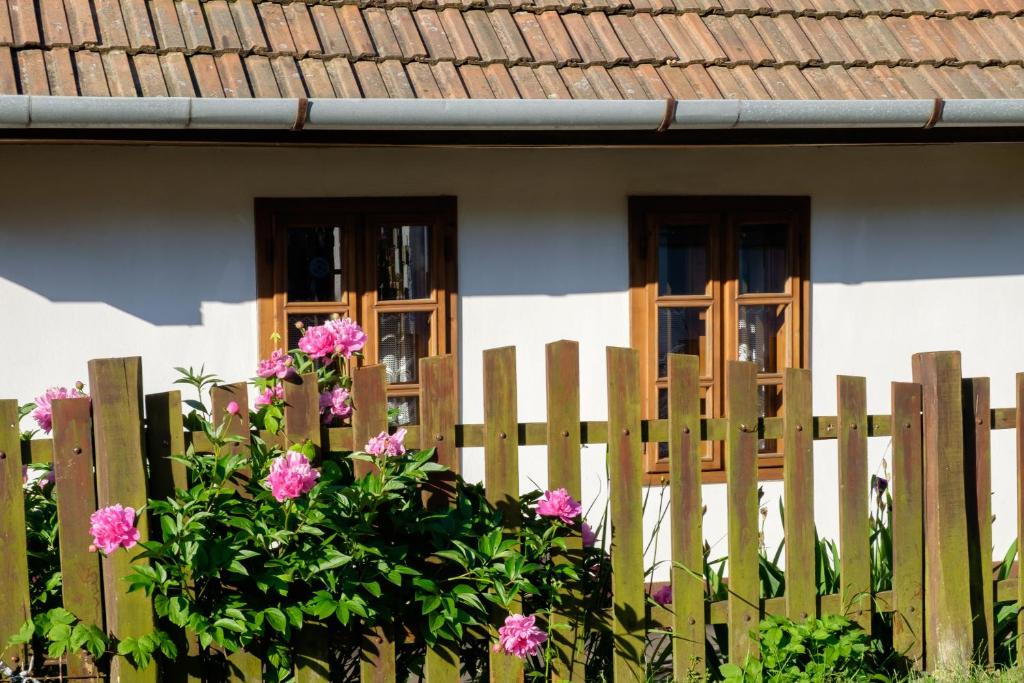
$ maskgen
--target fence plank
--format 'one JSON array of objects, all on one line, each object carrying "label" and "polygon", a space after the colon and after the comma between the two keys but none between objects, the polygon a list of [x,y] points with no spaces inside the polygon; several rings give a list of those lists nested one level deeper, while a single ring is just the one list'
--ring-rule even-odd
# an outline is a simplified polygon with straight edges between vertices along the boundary
[{"label": "fence plank", "polygon": [[[142,370],[140,357],[90,360],[88,364],[92,399],[95,452],[97,501],[99,508],[118,504],[138,510],[147,503],[147,486],[142,437]],[[132,564],[148,564],[146,559],[133,560],[135,552],[120,551],[102,559],[102,569],[107,630],[117,638],[136,637],[150,634],[154,628],[154,616],[151,600],[141,591],[129,593],[123,577],[128,575]],[[112,681],[129,680],[139,683],[158,680],[158,668],[155,662],[142,671],[134,670],[125,658],[115,657],[111,662],[111,677]],[[136,518],[142,541],[149,539],[147,516]]]},{"label": "fence plank", "polygon": [[[1019,561],[1024,555],[1021,551],[1024,547],[1024,477],[1019,473],[1024,473],[1024,373],[1017,373],[1016,378],[1016,419],[1015,423],[1016,435],[1017,495],[1017,525],[1018,567],[1023,566]],[[1024,605],[1024,580],[1018,579],[1017,588],[1017,605]],[[1024,634],[1024,609],[1018,611],[1017,620],[1017,634]],[[1018,640],[1017,657],[1018,665],[1024,665],[1024,649]]]},{"label": "fence plank", "polygon": [[[510,536],[517,536],[520,523],[516,377],[516,354],[514,346],[483,351],[485,485],[487,498],[501,513],[506,533]],[[490,680],[494,683],[521,681],[523,677],[523,667],[519,658],[490,651]],[[506,615],[496,611],[493,622],[496,628],[502,624]],[[512,612],[519,608],[514,606]]]},{"label": "fence plank", "polygon": [[866,381],[863,377],[841,376],[837,378],[838,402],[837,429],[838,433],[840,554],[840,599],[845,613],[866,631],[871,632],[871,592],[870,537],[868,491]]},{"label": "fence plank", "polygon": [[[456,447],[455,426],[457,419],[457,369],[456,358],[450,355],[421,358],[419,365],[421,383],[419,404],[420,416],[421,448],[433,446],[436,450],[436,460],[451,472],[432,477],[430,488],[425,497],[425,503],[429,509],[442,509],[451,505],[455,494],[454,485],[456,476],[461,470],[459,453]],[[460,679],[460,658],[456,647],[449,645],[439,645],[427,649],[424,668],[426,683],[457,683]]]},{"label": "fence plank", "polygon": [[815,571],[814,487],[811,372],[805,369],[787,368],[784,374],[785,417],[784,434],[784,517],[786,601],[787,616],[799,622],[817,615],[817,589]]},{"label": "fence plank", "polygon": [[[564,340],[546,344],[547,453],[548,489],[565,488],[574,499],[582,500],[580,436],[579,346],[577,342]],[[556,681],[583,682],[585,673],[584,632],[585,616],[582,611],[582,594],[578,586],[570,586],[565,594],[566,604],[562,611],[552,614],[549,632],[555,647],[555,657],[552,663],[552,678]],[[583,552],[581,536],[574,535],[567,540],[567,550],[564,556],[559,555],[556,561],[573,563],[581,572]]]},{"label": "fence plank", "polygon": [[607,354],[608,421],[608,467],[610,478],[612,541],[611,553],[613,601],[612,629],[613,641],[613,680],[617,683],[643,680],[644,624],[645,612],[642,501],[642,446],[640,429],[639,360],[638,352],[633,349],[608,347]]},{"label": "fence plank", "polygon": [[961,398],[962,384],[960,352],[932,352],[913,355],[913,379],[922,386],[924,476],[925,611],[927,615],[926,664],[931,671],[958,668],[971,659],[974,641],[970,600],[965,489],[963,415]]},{"label": "fence plank", "polygon": [[923,465],[921,419],[921,388],[918,384],[893,382],[892,387],[893,432],[892,445],[893,471],[893,500],[892,525],[893,547],[893,589],[895,613],[893,619],[893,648],[914,663],[916,669],[923,665],[925,642],[923,598],[924,594],[923,505]]},{"label": "fence plank", "polygon": [[969,378],[963,380],[962,398],[964,409],[964,421],[966,456],[965,460],[968,552],[970,559],[970,577],[972,610],[975,633],[974,651],[980,656],[982,665],[994,664],[995,646],[994,640],[995,624],[993,573],[991,445],[990,406],[990,378]]},{"label": "fence plank", "polygon": [[[355,369],[353,373],[352,399],[354,407],[352,421],[355,444],[361,449],[370,439],[388,428],[387,419],[386,375],[385,365],[374,365]],[[396,680],[394,632],[393,628],[381,626],[365,634],[361,639],[360,666],[360,680],[364,682],[390,683]],[[354,467],[357,478],[364,476],[373,470],[372,464],[365,461],[354,461]]]},{"label": "fence plank", "polygon": [[757,429],[758,414],[757,410],[756,367],[752,362],[728,361],[726,379],[728,428],[726,442],[729,598],[728,602],[729,660],[741,664],[748,655],[757,656],[757,645],[751,633],[758,627],[760,614],[759,599],[759,565]]},{"label": "fence plank", "polygon": [[[96,554],[87,550],[93,539],[89,531],[91,514],[97,509],[93,464],[91,403],[87,398],[56,400],[52,402],[54,457],[53,465],[55,481],[60,545],[59,550],[62,575],[69,578],[62,583],[63,606],[85,623],[105,628],[101,596],[100,561]],[[67,669],[69,677],[97,675],[97,669],[90,656],[83,652],[69,655]],[[73,492],[74,495],[60,495],[61,491]]]},{"label": "fence plank", "polygon": [[[320,419],[319,394],[315,372],[291,377],[284,381],[285,399],[284,422],[287,446],[309,442],[313,446],[318,460],[322,444],[322,428]],[[329,679],[329,634],[325,624],[308,620],[303,626],[296,648],[296,683],[326,683]]]},{"label": "fence plank", "polygon": [[0,548],[5,549],[0,554],[0,647],[0,654],[6,663],[11,663],[16,656],[24,663],[25,649],[21,646],[7,647],[7,642],[30,617],[30,606],[23,482],[18,414],[18,403],[14,400],[0,400]]},{"label": "fence plank", "polygon": [[690,355],[668,354],[668,411],[669,429],[668,452],[670,468],[670,502],[673,566],[671,571],[673,652],[674,680],[680,681],[703,677],[705,670],[705,630],[704,589],[703,572],[703,533],[702,522],[699,357]]}]

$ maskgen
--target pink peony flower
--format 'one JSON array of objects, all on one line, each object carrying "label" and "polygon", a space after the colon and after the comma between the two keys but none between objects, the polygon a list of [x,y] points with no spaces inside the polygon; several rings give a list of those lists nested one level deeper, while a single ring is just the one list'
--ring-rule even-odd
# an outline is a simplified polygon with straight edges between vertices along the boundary
[{"label": "pink peony flower", "polygon": [[364,449],[366,453],[374,455],[398,456],[405,453],[403,441],[407,431],[405,428],[401,428],[393,435],[389,435],[386,431],[373,438],[366,444]]},{"label": "pink peony flower", "polygon": [[230,401],[226,407],[226,412],[233,416],[237,416],[241,411],[239,404],[235,401]]},{"label": "pink peony flower", "polygon": [[320,475],[318,471],[312,468],[306,456],[298,452],[288,451],[285,455],[277,457],[271,462],[270,471],[267,481],[270,486],[272,494],[278,502],[296,498],[312,489]]},{"label": "pink peony flower", "polygon": [[506,617],[504,626],[498,628],[499,640],[493,647],[495,652],[500,652],[522,658],[539,654],[540,646],[547,640],[547,635],[535,625],[535,616],[526,616],[519,614],[514,614]]},{"label": "pink peony flower", "polygon": [[367,336],[360,326],[348,317],[340,319],[327,321],[323,326],[333,335],[335,344],[334,353],[339,354],[346,358],[350,358],[353,353],[362,349],[367,341]]},{"label": "pink peony flower", "polygon": [[589,548],[594,546],[596,542],[596,532],[592,529],[588,523],[584,522],[583,521],[581,530],[583,546]]},{"label": "pink peony flower", "polygon": [[334,353],[336,344],[334,335],[324,326],[317,326],[308,328],[298,343],[298,348],[312,358],[317,359],[328,357]]},{"label": "pink peony flower", "polygon": [[326,424],[333,422],[335,418],[344,418],[351,414],[352,410],[352,406],[349,402],[350,392],[344,388],[339,387],[326,391],[320,395],[320,406],[323,413],[323,422]]},{"label": "pink peony flower", "polygon": [[99,509],[90,516],[90,532],[94,540],[94,545],[108,555],[115,551],[118,547],[131,548],[136,545],[140,537],[140,532],[135,526],[135,511],[132,507],[124,508],[118,504]]},{"label": "pink peony flower", "polygon": [[41,429],[46,433],[52,432],[52,406],[51,401],[55,399],[80,398],[86,396],[77,387],[69,389],[62,387],[51,387],[46,390],[44,394],[35,399],[36,409],[32,412],[32,416]]},{"label": "pink peony flower", "polygon": [[284,387],[280,385],[271,387],[267,387],[255,397],[254,404],[256,407],[260,407],[270,405],[276,400],[284,400]]},{"label": "pink peony flower", "polygon": [[257,373],[259,377],[266,378],[270,378],[275,377],[281,379],[288,377],[293,371],[292,367],[293,359],[281,349],[273,351],[269,359],[259,361]]},{"label": "pink peony flower", "polygon": [[653,593],[651,597],[657,603],[662,606],[670,605],[672,601],[672,589],[670,584],[666,584]]},{"label": "pink peony flower", "polygon": [[536,509],[538,515],[548,517],[557,517],[567,524],[571,524],[582,512],[582,506],[569,494],[565,488],[554,490],[548,490],[538,501]]}]

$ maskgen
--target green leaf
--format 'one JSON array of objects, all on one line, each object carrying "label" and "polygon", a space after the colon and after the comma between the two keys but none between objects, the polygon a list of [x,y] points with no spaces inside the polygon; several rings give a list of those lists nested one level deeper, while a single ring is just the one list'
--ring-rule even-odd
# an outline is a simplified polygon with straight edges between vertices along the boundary
[{"label": "green leaf", "polygon": [[279,609],[271,607],[264,610],[264,615],[268,623],[276,630],[281,633],[286,633],[288,628],[288,623],[285,614]]}]

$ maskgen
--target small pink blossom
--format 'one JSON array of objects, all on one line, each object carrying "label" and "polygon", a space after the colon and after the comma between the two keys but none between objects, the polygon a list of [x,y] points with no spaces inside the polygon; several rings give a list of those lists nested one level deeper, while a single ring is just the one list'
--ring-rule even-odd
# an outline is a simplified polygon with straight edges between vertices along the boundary
[{"label": "small pink blossom", "polygon": [[379,456],[383,455],[388,456],[397,456],[405,453],[405,449],[403,443],[407,430],[401,427],[394,435],[389,435],[386,431],[373,438],[366,444],[364,449],[366,453]]},{"label": "small pink blossom", "polygon": [[226,405],[226,410],[230,415],[237,416],[241,411],[239,404],[235,401],[231,401]]},{"label": "small pink blossom", "polygon": [[346,388],[338,387],[332,390],[328,390],[320,394],[320,407],[323,413],[323,422],[328,425],[336,418],[344,418],[351,414],[352,407],[349,401],[350,393]]},{"label": "small pink blossom", "polygon": [[334,353],[349,359],[353,353],[362,349],[367,341],[367,336],[360,326],[348,317],[340,319],[326,321],[324,327],[334,336]]},{"label": "small pink blossom", "polygon": [[589,548],[594,546],[596,542],[596,533],[588,523],[584,522],[583,521],[581,531],[583,546]]},{"label": "small pink blossom", "polygon": [[504,625],[498,629],[499,641],[493,646],[494,652],[501,652],[521,658],[537,655],[540,651],[540,647],[547,639],[547,635],[535,625],[536,619],[534,615],[526,616],[519,614],[513,614],[506,617]]},{"label": "small pink blossom", "polygon": [[666,584],[653,593],[651,597],[657,603],[662,606],[665,606],[672,603],[672,589],[670,584]]},{"label": "small pink blossom", "polygon": [[52,400],[58,399],[75,398],[81,398],[85,396],[77,386],[70,389],[62,387],[53,387],[49,388],[40,396],[35,399],[36,407],[32,414],[32,416],[41,429],[46,433],[52,432]]},{"label": "small pink blossom", "polygon": [[314,359],[318,359],[331,356],[334,352],[336,344],[334,336],[325,326],[316,326],[308,328],[298,343],[298,348],[309,356]]},{"label": "small pink blossom", "polygon": [[582,507],[564,488],[546,491],[538,501],[536,509],[538,515],[548,517],[557,517],[567,524],[572,524],[574,519],[582,514]]},{"label": "small pink blossom", "polygon": [[285,455],[277,457],[271,462],[270,471],[267,481],[270,486],[272,494],[278,502],[296,498],[306,493],[312,489],[320,475],[319,471],[312,468],[308,459],[301,453],[294,451],[288,451]]},{"label": "small pink blossom", "polygon": [[267,387],[255,397],[254,404],[256,407],[260,407],[270,405],[276,400],[284,400],[284,387],[280,385],[277,385],[272,387]]},{"label": "small pink blossom", "polygon": [[94,540],[94,546],[100,549],[105,554],[109,555],[120,547],[129,549],[136,545],[140,537],[140,532],[135,526],[135,510],[130,507],[125,508],[118,504],[99,509],[90,516],[90,532]]},{"label": "small pink blossom", "polygon": [[259,361],[257,373],[259,377],[266,378],[270,378],[275,377],[279,379],[283,379],[289,376],[293,371],[292,366],[293,360],[287,353],[279,349],[272,352],[270,358]]}]

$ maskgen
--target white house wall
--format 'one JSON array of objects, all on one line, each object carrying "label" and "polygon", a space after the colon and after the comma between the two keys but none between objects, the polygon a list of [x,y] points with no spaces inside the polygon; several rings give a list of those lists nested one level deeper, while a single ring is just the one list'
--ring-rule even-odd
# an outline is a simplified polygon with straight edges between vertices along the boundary
[{"label": "white house wall", "polygon": [[[779,194],[811,196],[812,358],[815,414],[835,414],[835,374],[867,375],[869,412],[888,413],[889,381],[910,379],[910,355],[918,350],[961,349],[965,376],[991,376],[994,406],[1012,406],[1014,373],[1023,368],[1024,198],[1019,183],[1022,147],[1008,145],[923,147],[597,150],[332,149],[126,146],[0,146],[0,351],[4,358],[0,394],[27,401],[47,386],[85,379],[85,361],[92,357],[141,354],[147,391],[169,389],[175,365],[201,365],[232,381],[251,375],[257,346],[252,198],[280,196],[455,195],[458,199],[459,332],[463,421],[482,420],[481,351],[514,343],[518,348],[520,420],[545,419],[543,344],[564,337],[581,342],[583,419],[605,419],[604,346],[628,344],[627,196],[642,194]],[[1001,554],[1014,535],[1015,475],[1010,432],[994,433],[995,547]],[[817,443],[816,511],[822,535],[837,536],[835,444]],[[706,486],[706,538],[724,554],[726,530],[723,486]],[[602,500],[603,448],[584,449],[584,487],[588,503]],[[522,488],[546,484],[543,448],[522,449]],[[766,483],[769,544],[777,541],[780,483]],[[467,448],[464,470],[471,479],[482,476],[481,453]],[[875,438],[871,468],[878,470],[888,444]],[[658,492],[652,491],[647,527],[653,525]]]}]

